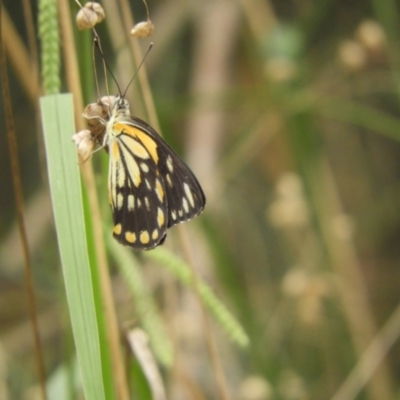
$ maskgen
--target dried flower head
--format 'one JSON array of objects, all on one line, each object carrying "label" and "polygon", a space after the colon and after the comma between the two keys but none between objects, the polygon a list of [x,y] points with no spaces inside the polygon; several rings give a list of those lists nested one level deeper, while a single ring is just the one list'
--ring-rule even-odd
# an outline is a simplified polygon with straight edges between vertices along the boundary
[{"label": "dried flower head", "polygon": [[116,96],[105,95],[107,96],[102,96],[100,99],[101,104],[105,105],[109,107],[109,109],[112,109],[116,100]]},{"label": "dried flower head", "polygon": [[357,38],[364,47],[370,51],[377,52],[381,51],[385,51],[387,46],[387,39],[385,31],[381,25],[377,22],[372,20],[366,20],[361,23],[357,30],[356,35]]},{"label": "dried flower head", "polygon": [[133,36],[139,38],[143,38],[151,36],[154,31],[154,27],[153,23],[149,20],[146,20],[148,21],[138,23],[134,25],[130,33]]},{"label": "dried flower head", "polygon": [[240,383],[238,391],[238,398],[241,400],[272,400],[274,396],[273,395],[273,390],[271,385],[264,377],[256,375],[252,375],[247,377]]},{"label": "dried flower head", "polygon": [[93,28],[97,24],[104,20],[105,14],[104,10],[100,4],[95,2],[88,2],[81,8],[77,14],[76,18],[77,26],[79,30],[89,29]]},{"label": "dried flower head", "polygon": [[100,122],[100,118],[106,121],[110,118],[110,111],[112,108],[116,99],[116,96],[103,96],[95,103],[91,103],[86,106],[82,114],[85,119],[88,120],[94,119]]},{"label": "dried flower head", "polygon": [[95,103],[91,103],[86,106],[82,114],[85,119],[86,119],[88,127],[93,137],[94,137],[98,140],[99,144],[102,144],[102,140],[104,135],[106,126],[105,122],[109,120],[110,116],[110,111],[114,104],[116,97],[114,96],[104,96]]},{"label": "dried flower head", "polygon": [[91,134],[90,130],[85,129],[77,133],[72,136],[72,140],[77,146],[78,153],[81,158],[81,159],[86,160],[93,152],[95,146],[95,142]]},{"label": "dried flower head", "polygon": [[269,207],[266,212],[266,216],[270,223],[279,228],[288,228],[296,229],[308,227],[309,222],[309,209],[305,198],[302,181],[299,176],[294,173],[287,172],[278,181],[276,189],[276,198]]},{"label": "dried flower head", "polygon": [[344,40],[340,45],[338,50],[339,60],[346,69],[350,71],[357,71],[365,67],[367,60],[367,56],[366,52],[364,48],[361,44],[354,40]]}]

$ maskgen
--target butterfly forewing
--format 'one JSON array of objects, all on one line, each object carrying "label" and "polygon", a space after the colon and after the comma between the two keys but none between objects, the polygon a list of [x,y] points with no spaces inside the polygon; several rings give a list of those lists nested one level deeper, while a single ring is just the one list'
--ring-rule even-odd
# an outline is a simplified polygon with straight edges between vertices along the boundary
[{"label": "butterfly forewing", "polygon": [[119,242],[137,249],[150,249],[162,243],[165,239],[167,228],[176,224],[190,219],[196,216],[203,210],[205,203],[205,198],[202,190],[195,176],[186,165],[157,133],[148,124],[137,118],[115,118],[108,126],[108,142],[110,158],[109,177],[109,198],[113,214],[114,227],[113,235]]},{"label": "butterfly forewing", "polygon": [[114,224],[113,235],[119,242],[137,249],[150,249],[161,243],[165,238],[167,226],[167,202],[164,194],[165,190],[154,160],[140,140],[129,134],[128,128],[111,140],[109,181],[110,201],[113,213],[113,220]]}]

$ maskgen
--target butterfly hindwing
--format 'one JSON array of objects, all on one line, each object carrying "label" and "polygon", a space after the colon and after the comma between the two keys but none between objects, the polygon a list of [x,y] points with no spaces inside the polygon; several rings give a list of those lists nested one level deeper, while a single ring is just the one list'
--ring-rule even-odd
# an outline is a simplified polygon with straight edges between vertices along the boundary
[{"label": "butterfly hindwing", "polygon": [[192,171],[165,141],[157,133],[157,132],[146,123],[138,118],[132,117],[131,119],[132,123],[143,128],[147,134],[153,138],[157,145],[159,159],[158,162],[158,170],[163,181],[165,187],[168,206],[168,227],[172,226],[191,219],[197,216],[203,211],[205,204],[205,196],[200,185]]}]

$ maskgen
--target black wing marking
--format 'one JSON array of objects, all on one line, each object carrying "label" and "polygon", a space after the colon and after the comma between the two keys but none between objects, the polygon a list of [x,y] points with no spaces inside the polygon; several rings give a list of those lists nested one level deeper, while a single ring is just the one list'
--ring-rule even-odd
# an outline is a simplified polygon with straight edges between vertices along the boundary
[{"label": "black wing marking", "polygon": [[191,219],[197,216],[203,211],[206,201],[204,193],[197,179],[191,170],[184,162],[156,131],[145,122],[135,117],[131,117],[131,121],[133,125],[150,135],[158,145],[158,153],[159,157],[158,166],[158,170],[164,182],[165,189],[167,194],[168,212],[168,227],[172,226]]}]

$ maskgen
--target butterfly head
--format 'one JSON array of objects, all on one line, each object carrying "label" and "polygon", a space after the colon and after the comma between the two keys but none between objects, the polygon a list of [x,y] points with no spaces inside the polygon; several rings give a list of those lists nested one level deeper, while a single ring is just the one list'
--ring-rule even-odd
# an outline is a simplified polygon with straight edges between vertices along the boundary
[{"label": "butterfly head", "polygon": [[130,110],[129,102],[122,96],[118,96],[116,99],[114,104],[112,113],[114,117],[128,117],[131,115]]}]

